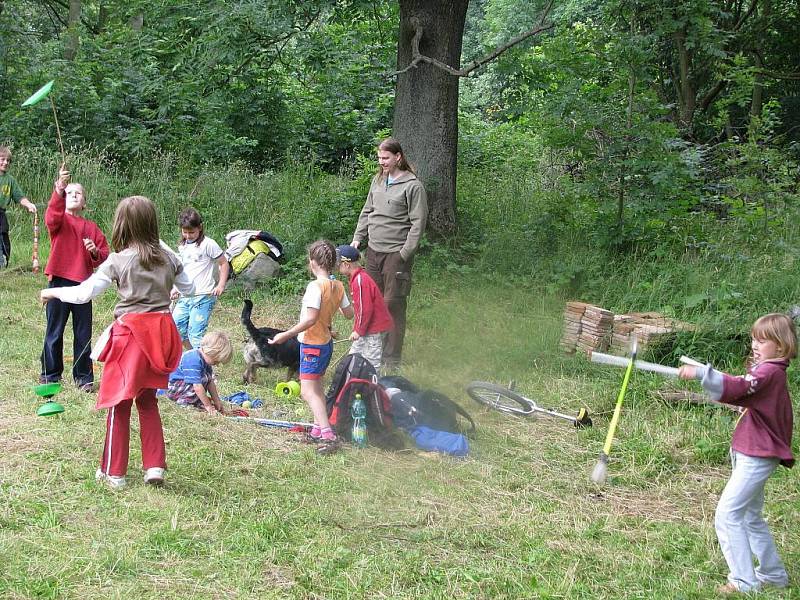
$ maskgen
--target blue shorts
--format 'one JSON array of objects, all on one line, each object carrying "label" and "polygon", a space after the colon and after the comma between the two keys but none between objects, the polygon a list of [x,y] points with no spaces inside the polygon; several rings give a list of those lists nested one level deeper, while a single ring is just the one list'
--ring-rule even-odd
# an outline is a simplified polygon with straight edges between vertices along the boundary
[{"label": "blue shorts", "polygon": [[183,297],[177,300],[172,315],[182,340],[189,340],[193,348],[198,348],[207,329],[212,311],[217,301],[217,296],[209,295]]},{"label": "blue shorts", "polygon": [[319,379],[324,375],[329,364],[332,355],[333,345],[332,340],[326,344],[322,345],[306,344],[300,343],[300,363],[299,378],[302,380],[312,380]]}]

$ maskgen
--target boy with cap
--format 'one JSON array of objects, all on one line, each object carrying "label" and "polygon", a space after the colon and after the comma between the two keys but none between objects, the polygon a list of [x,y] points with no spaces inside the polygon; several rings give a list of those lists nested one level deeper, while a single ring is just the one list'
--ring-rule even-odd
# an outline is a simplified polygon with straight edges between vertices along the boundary
[{"label": "boy with cap", "polygon": [[384,339],[387,333],[394,328],[394,323],[379,288],[375,282],[360,265],[360,252],[351,245],[342,245],[337,248],[339,259],[339,272],[348,277],[353,306],[355,313],[353,331],[349,338],[352,342],[350,354],[359,353],[366,359],[380,372]]}]

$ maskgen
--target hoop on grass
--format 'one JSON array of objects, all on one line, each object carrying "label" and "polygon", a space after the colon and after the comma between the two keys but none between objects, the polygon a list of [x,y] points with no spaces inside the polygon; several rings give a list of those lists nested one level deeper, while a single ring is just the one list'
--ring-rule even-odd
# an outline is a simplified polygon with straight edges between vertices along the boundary
[{"label": "hoop on grass", "polygon": [[532,416],[535,412],[571,422],[575,427],[580,429],[593,426],[587,409],[581,408],[576,416],[568,415],[552,409],[540,408],[535,401],[515,392],[510,388],[487,382],[475,381],[467,385],[467,392],[474,401],[504,413],[522,416]]},{"label": "hoop on grass", "polygon": [[532,414],[536,407],[536,403],[516,393],[510,389],[493,383],[478,381],[474,381],[467,386],[467,392],[472,399],[481,404],[504,413],[525,416]]}]

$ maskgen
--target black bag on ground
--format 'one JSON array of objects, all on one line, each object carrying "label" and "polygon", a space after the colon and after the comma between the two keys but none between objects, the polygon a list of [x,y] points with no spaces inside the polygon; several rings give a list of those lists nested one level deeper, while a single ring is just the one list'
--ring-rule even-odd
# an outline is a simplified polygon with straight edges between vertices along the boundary
[{"label": "black bag on ground", "polygon": [[[405,429],[411,429],[418,425],[422,425],[438,431],[472,434],[476,429],[474,421],[465,409],[445,395],[433,390],[423,390],[402,376],[387,376],[379,378],[378,382],[389,394],[393,419],[396,426]],[[459,416],[469,423],[468,429],[459,420]]]},{"label": "black bag on ground", "polygon": [[351,404],[356,394],[360,394],[367,409],[366,425],[369,444],[386,449],[400,449],[404,445],[402,437],[394,428],[391,415],[391,404],[384,390],[378,383],[378,375],[371,363],[358,354],[350,354],[342,358],[335,370],[331,383],[326,394],[326,408],[331,425],[340,439],[351,441],[353,419],[351,413]]}]

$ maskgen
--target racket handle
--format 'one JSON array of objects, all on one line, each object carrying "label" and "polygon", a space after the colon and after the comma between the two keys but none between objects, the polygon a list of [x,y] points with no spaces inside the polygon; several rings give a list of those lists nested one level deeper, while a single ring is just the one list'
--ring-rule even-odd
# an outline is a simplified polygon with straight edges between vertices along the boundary
[{"label": "racket handle", "polygon": [[679,358],[680,363],[689,365],[694,366],[704,366],[703,364],[698,361],[687,356],[684,355]]},{"label": "racket handle", "polygon": [[620,367],[628,367],[629,359],[624,357],[591,351],[589,355],[590,357],[590,361],[594,363],[610,365]]},{"label": "racket handle", "polygon": [[[653,372],[670,377],[677,377],[678,373],[678,369],[676,368],[640,360],[634,361],[634,367],[640,370]],[[592,352],[590,356],[591,362],[621,367],[627,367],[629,360],[628,358],[612,355],[596,352]]]}]

